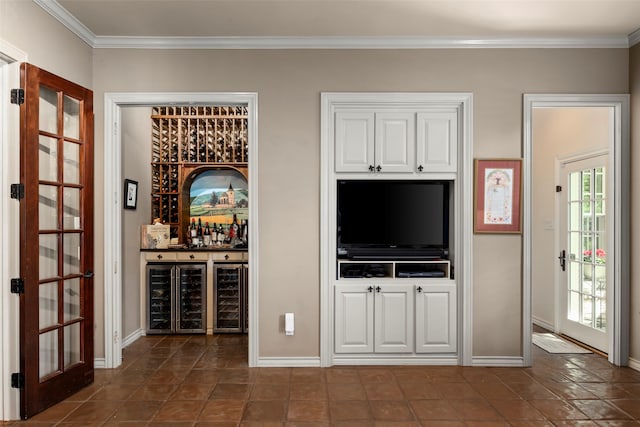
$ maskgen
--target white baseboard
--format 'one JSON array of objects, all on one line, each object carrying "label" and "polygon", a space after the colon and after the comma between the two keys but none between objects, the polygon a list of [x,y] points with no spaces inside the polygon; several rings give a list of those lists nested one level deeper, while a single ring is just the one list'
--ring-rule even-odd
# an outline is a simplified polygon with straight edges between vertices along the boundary
[{"label": "white baseboard", "polygon": [[532,323],[535,325],[550,331],[553,332],[555,331],[555,328],[553,324],[545,320],[535,316],[532,316]]},{"label": "white baseboard", "polygon": [[427,358],[421,357],[417,358],[413,357],[400,358],[378,357],[356,356],[342,356],[340,357],[334,357],[332,361],[334,366],[364,366],[369,365],[390,366],[407,365],[416,366],[451,366],[458,365],[459,362],[457,356],[447,357]]},{"label": "white baseboard", "polygon": [[105,358],[94,358],[94,369],[104,369],[106,365],[106,362]]},{"label": "white baseboard", "polygon": [[122,348],[124,348],[131,344],[137,340],[141,337],[146,335],[142,329],[138,329],[123,339],[122,344]]},{"label": "white baseboard", "polygon": [[257,365],[259,367],[320,367],[320,358],[318,357],[259,357]]},{"label": "white baseboard", "polygon": [[640,371],[640,360],[629,358],[628,362],[628,366],[633,369],[637,371]]},{"label": "white baseboard", "polygon": [[481,366],[490,367],[524,367],[524,361],[522,357],[509,357],[487,356],[476,356],[472,358],[472,366],[476,366],[481,367]]}]

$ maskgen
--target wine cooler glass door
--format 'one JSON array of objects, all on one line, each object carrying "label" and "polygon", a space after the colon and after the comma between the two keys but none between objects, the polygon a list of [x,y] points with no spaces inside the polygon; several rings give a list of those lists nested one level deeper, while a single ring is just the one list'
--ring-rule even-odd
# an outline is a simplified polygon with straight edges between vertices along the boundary
[{"label": "wine cooler glass door", "polygon": [[147,265],[148,289],[149,294],[148,303],[148,333],[163,333],[172,332],[174,329],[172,307],[172,296],[173,270],[171,265]]},{"label": "wine cooler glass door", "polygon": [[242,316],[241,305],[241,265],[226,265],[224,266],[216,266],[215,275],[216,303],[216,319],[215,332],[242,332],[242,325],[241,320]]},{"label": "wine cooler glass door", "polygon": [[177,332],[189,332],[191,333],[204,332],[205,328],[206,314],[205,306],[206,300],[205,290],[206,276],[206,265],[181,265],[176,267],[177,281],[177,294],[176,298],[178,310],[176,328]]}]

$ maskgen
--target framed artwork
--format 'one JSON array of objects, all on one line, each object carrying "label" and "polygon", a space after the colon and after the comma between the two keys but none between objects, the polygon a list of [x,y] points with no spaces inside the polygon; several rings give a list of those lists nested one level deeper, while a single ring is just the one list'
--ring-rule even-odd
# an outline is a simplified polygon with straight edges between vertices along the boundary
[{"label": "framed artwork", "polygon": [[474,190],[474,233],[521,233],[521,209],[522,205],[521,198],[521,173],[522,159],[475,159],[474,172],[475,181]]},{"label": "framed artwork", "polygon": [[125,179],[124,182],[124,209],[136,209],[137,205],[137,194],[138,182],[133,180]]}]

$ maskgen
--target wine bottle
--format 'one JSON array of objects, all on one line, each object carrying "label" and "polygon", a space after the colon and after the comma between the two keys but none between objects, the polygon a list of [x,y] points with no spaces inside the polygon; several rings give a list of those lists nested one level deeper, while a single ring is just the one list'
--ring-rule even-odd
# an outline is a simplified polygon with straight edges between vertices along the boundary
[{"label": "wine bottle", "polygon": [[218,235],[217,224],[213,222],[213,226],[211,232],[212,233],[211,236],[212,244],[215,245],[218,243]]},{"label": "wine bottle", "polygon": [[204,246],[210,246],[211,244],[211,233],[210,229],[209,224],[210,223],[206,222],[203,234],[203,242]]},{"label": "wine bottle", "polygon": [[197,227],[195,222],[195,218],[192,218],[192,220],[189,232],[191,239],[191,243],[194,247],[199,245],[199,241],[197,231]]}]

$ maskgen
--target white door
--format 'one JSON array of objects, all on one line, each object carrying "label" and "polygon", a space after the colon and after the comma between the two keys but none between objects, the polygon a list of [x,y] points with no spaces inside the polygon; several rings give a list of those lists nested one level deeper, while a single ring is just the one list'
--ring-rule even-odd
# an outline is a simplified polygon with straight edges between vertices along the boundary
[{"label": "white door", "polygon": [[608,188],[607,169],[608,155],[601,155],[581,160],[563,163],[560,174],[562,186],[560,201],[560,242],[561,246],[560,259],[560,332],[604,352],[608,352],[608,321],[607,298],[612,287],[611,275],[606,266],[611,263],[612,246],[609,242],[612,235],[607,215],[610,210],[611,200],[607,196]]},{"label": "white door", "polygon": [[373,335],[374,321],[373,286],[368,284],[360,284],[356,285],[335,285],[335,353],[373,353]]},{"label": "white door", "polygon": [[456,343],[456,285],[422,285],[416,286],[416,303],[415,307],[416,315],[416,353],[448,353],[455,352],[457,348]]},{"label": "white door", "polygon": [[416,162],[415,167],[417,172],[455,172],[457,167],[457,143],[458,139],[457,130],[458,123],[457,110],[450,111],[437,111],[417,113],[417,133]]},{"label": "white door", "polygon": [[375,286],[375,305],[374,312],[375,323],[374,332],[375,336],[374,343],[375,352],[386,353],[413,353],[414,331],[414,285],[408,285],[393,284]]},{"label": "white door", "polygon": [[335,166],[336,172],[372,172],[374,168],[374,112],[336,112],[335,117]]},{"label": "white door", "polygon": [[376,172],[412,172],[415,155],[415,113],[390,113],[376,113],[375,118],[375,168]]}]

